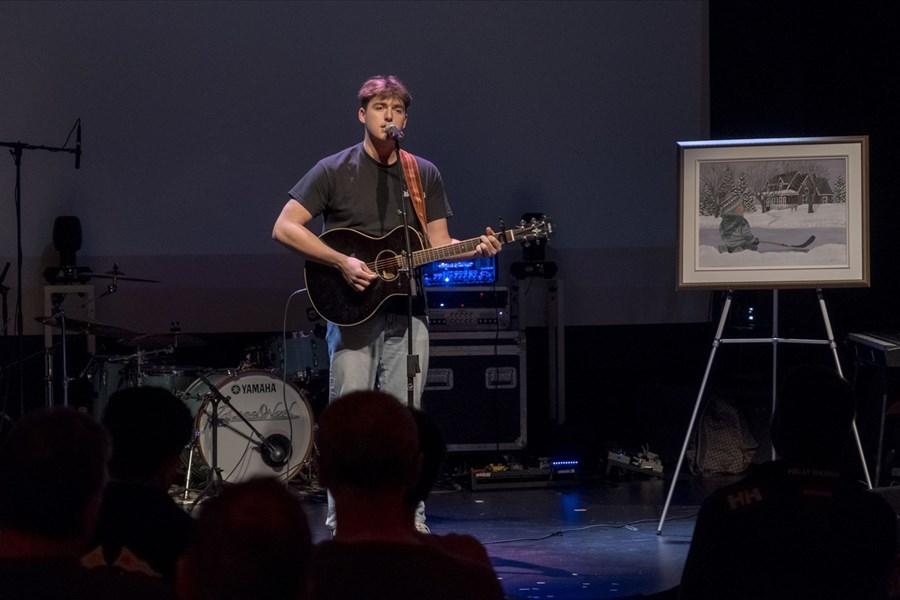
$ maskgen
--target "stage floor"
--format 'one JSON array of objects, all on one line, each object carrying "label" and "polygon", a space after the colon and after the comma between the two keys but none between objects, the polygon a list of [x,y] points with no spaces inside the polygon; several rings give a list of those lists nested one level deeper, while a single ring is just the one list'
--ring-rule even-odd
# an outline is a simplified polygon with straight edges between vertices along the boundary
[{"label": "stage floor", "polygon": [[[681,478],[676,487],[661,534],[656,534],[671,481],[636,476],[614,481],[602,480],[549,488],[471,490],[466,487],[439,486],[426,503],[427,523],[435,534],[462,533],[474,536],[485,545],[509,599],[594,599],[644,597],[669,598],[673,587],[678,584],[693,530],[696,514],[703,497],[727,480]],[[324,493],[307,490],[301,490],[315,540],[326,539]]]}]

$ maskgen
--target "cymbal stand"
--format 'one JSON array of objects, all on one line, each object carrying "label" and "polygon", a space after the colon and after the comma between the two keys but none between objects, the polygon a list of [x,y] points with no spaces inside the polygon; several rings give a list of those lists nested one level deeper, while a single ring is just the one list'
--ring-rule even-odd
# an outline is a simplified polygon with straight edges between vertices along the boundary
[{"label": "cymbal stand", "polygon": [[198,374],[198,378],[208,386],[210,391],[206,396],[210,398],[212,406],[210,420],[212,427],[212,440],[211,463],[206,487],[197,497],[191,505],[190,512],[205,496],[214,496],[219,493],[224,485],[220,467],[218,465],[218,451],[219,407],[220,402],[225,404],[249,429],[259,440],[259,450],[267,463],[282,464],[288,462],[293,448],[289,444],[287,448],[260,433],[245,416],[232,405],[230,396],[226,396],[202,374]]},{"label": "cymbal stand", "polygon": [[[51,316],[59,319],[61,334],[61,348],[63,407],[69,407],[69,380],[67,368],[67,341],[66,312],[73,309],[80,310],[105,297],[116,293],[117,289],[116,279],[114,278],[112,283],[108,285],[106,291],[96,297],[90,299],[80,305],[73,306],[66,309],[60,309],[59,305],[63,300],[54,303],[54,309]],[[48,354],[46,358],[47,362],[46,373],[46,408],[53,408],[53,366],[52,355]]]}]

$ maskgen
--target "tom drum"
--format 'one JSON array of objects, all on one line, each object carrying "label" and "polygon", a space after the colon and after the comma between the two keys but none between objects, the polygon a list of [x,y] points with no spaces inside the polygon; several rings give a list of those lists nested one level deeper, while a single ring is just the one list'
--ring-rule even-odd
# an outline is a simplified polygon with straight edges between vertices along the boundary
[{"label": "tom drum", "polygon": [[289,379],[296,381],[306,381],[323,377],[329,369],[329,358],[326,340],[314,334],[306,332],[293,332],[288,338],[279,337],[272,340],[268,343],[268,355],[269,361],[273,368],[286,374]]},{"label": "tom drum", "polygon": [[[143,386],[159,387],[167,390],[179,397],[185,399],[185,391],[194,380],[198,371],[202,371],[202,367],[192,366],[175,366],[151,364],[141,366],[130,357],[109,357],[95,363],[90,374],[93,386],[94,396],[92,414],[96,419],[100,420],[112,394],[122,389]],[[189,401],[193,416],[197,413],[196,401],[192,407]]]}]

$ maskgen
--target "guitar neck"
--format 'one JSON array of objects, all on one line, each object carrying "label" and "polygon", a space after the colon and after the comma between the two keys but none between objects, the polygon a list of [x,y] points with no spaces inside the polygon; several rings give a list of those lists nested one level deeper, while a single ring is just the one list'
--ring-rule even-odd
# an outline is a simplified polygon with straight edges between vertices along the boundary
[{"label": "guitar neck", "polygon": [[[413,268],[441,260],[455,259],[475,251],[476,247],[481,243],[481,237],[464,240],[448,245],[420,250],[413,252]],[[496,235],[497,239],[503,244],[515,238],[515,230],[510,230]]]}]

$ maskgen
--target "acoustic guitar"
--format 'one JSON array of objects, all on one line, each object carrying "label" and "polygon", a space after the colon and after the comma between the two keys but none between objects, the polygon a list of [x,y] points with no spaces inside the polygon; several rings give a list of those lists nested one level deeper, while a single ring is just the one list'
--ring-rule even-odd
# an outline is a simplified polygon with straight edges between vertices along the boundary
[{"label": "acoustic guitar", "polygon": [[[456,259],[474,251],[480,241],[480,237],[438,247],[426,248],[421,235],[414,228],[408,227],[412,249],[411,260],[407,260],[404,226],[400,226],[381,237],[373,237],[348,228],[336,228],[323,233],[319,238],[332,248],[361,260],[379,276],[361,293],[348,285],[338,268],[307,260],[304,269],[307,292],[314,309],[324,318],[338,325],[357,325],[371,318],[390,297],[408,295],[407,275],[417,267],[436,261]],[[518,228],[507,230],[495,235],[502,244],[518,241],[528,244],[541,242],[549,237],[553,229],[551,221],[545,217],[520,223]]]}]

